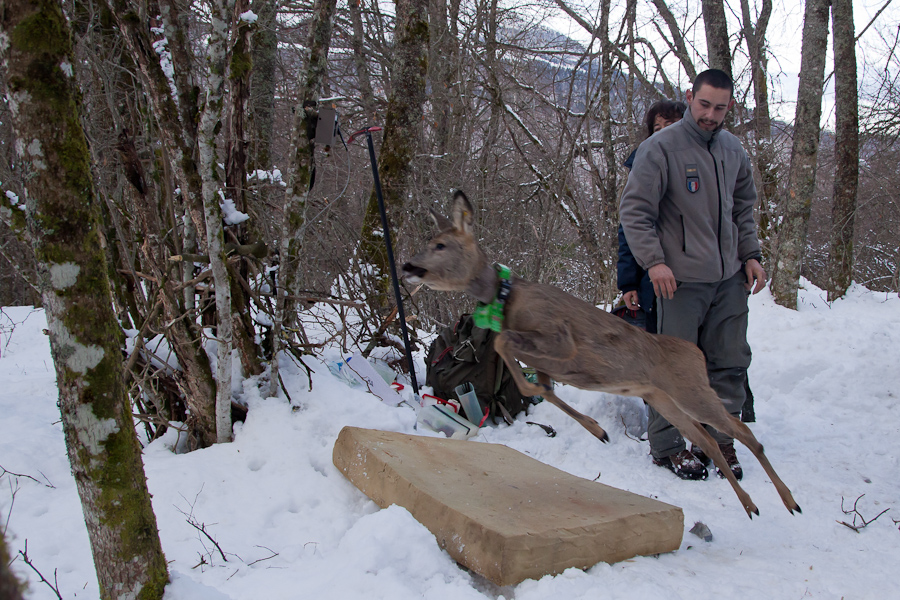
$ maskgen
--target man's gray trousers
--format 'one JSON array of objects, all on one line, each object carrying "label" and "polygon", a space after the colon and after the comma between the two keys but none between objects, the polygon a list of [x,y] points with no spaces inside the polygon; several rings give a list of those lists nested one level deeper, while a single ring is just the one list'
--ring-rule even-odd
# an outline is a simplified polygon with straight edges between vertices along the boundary
[{"label": "man's gray trousers", "polygon": [[[658,333],[683,339],[698,345],[705,355],[710,385],[722,400],[728,412],[739,418],[746,396],[745,385],[746,373],[751,361],[751,353],[747,338],[749,292],[745,289],[746,277],[743,270],[739,270],[735,275],[724,281],[712,283],[679,283],[673,299],[658,298]],[[685,443],[679,431],[650,406],[648,434],[652,455],[657,458],[669,456],[685,449]],[[732,439],[708,426],[707,428],[719,444],[727,442]]]}]

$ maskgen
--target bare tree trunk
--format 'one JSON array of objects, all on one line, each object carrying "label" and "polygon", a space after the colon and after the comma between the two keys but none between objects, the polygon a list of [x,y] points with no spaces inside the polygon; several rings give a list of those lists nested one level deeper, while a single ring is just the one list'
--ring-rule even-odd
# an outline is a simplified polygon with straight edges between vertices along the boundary
[{"label": "bare tree trunk", "polygon": [[[384,203],[392,229],[397,231],[402,228],[413,158],[420,139],[420,130],[425,100],[429,32],[427,0],[396,0],[396,19],[394,61],[391,76],[391,93],[388,104],[382,144],[378,160]],[[381,284],[378,288],[386,293],[375,301],[384,310],[393,303],[389,295],[389,270],[376,194],[373,188],[366,210],[361,238],[361,254],[364,260],[375,267]]]},{"label": "bare tree trunk", "polygon": [[[626,42],[628,49],[628,60],[623,62],[629,65],[634,64],[636,51],[635,40],[635,28],[637,0],[627,0],[626,5]],[[633,118],[634,114],[633,108],[627,111],[628,119],[627,125],[629,137],[632,145],[638,144],[642,138],[640,124],[637,120]],[[625,101],[625,107],[633,107],[635,103],[635,75],[632,69],[629,67],[627,77],[627,85]]]},{"label": "bare tree trunk", "polygon": [[288,296],[296,293],[296,284],[307,202],[315,171],[315,133],[318,98],[325,76],[330,45],[336,0],[315,0],[308,41],[309,56],[305,72],[301,73],[299,80],[299,102],[295,109],[289,182],[285,197],[280,242],[280,261],[275,320],[273,330],[273,357],[271,363],[270,396],[277,396],[279,387],[278,362],[283,327],[295,303],[289,301]]},{"label": "bare tree trunk", "polygon": [[75,85],[71,33],[60,3],[53,1],[7,0],[0,14],[0,35],[4,40],[10,102],[22,166],[27,173],[25,190],[29,228],[42,278],[42,291],[59,391],[59,402],[70,463],[82,504],[102,599],[161,599],[168,577],[123,377],[121,353],[123,338],[113,310],[105,255],[103,251],[87,144],[79,119],[79,98]]},{"label": "bare tree trunk", "polygon": [[[202,184],[194,156],[196,144],[189,144],[195,139],[196,129],[196,95],[192,78],[176,72],[174,79],[176,86],[189,86],[190,92],[178,92],[181,105],[174,100],[168,79],[161,66],[146,27],[138,26],[143,22],[141,9],[123,0],[107,0],[132,59],[137,66],[152,109],[164,150],[172,157],[171,165],[189,216],[186,220],[186,232],[196,232],[201,246],[206,244],[206,226],[202,203]],[[192,435],[201,447],[209,446],[215,439],[215,403],[216,391],[208,358],[202,346],[199,328],[193,318],[185,318],[192,312],[194,293],[192,289],[184,291],[185,305],[181,306],[168,288],[162,295],[169,327],[167,332],[184,374],[187,403],[190,407]],[[159,239],[153,248],[141,247],[151,261],[161,286],[170,284],[167,273],[169,266],[163,242]],[[186,19],[178,10],[180,4],[173,2],[163,12],[165,27],[174,31],[184,26]],[[180,70],[189,69],[192,61],[186,47],[180,47],[176,34],[173,61]],[[158,225],[151,227],[150,231],[159,232]]]},{"label": "bare tree trunk", "polygon": [[[601,36],[601,71],[599,116],[601,124],[601,137],[603,144],[605,169],[601,191],[601,214],[600,225],[602,229],[601,239],[605,242],[600,250],[602,255],[615,256],[616,251],[618,216],[618,191],[617,175],[619,167],[613,135],[612,99],[613,79],[617,73],[612,69],[613,45],[610,39],[609,25],[611,0],[601,0],[599,32]],[[592,300],[597,302],[615,299],[616,291],[614,269],[608,268],[598,272],[599,295]]]},{"label": "bare tree trunk", "polygon": [[[163,144],[173,158],[172,166],[198,237],[200,247],[205,246],[205,223],[202,204],[202,185],[193,154],[195,146],[190,143],[191,123],[181,124],[182,117],[191,114],[189,108],[183,115],[172,97],[168,78],[162,69],[148,33],[148,28],[139,26],[149,18],[138,8],[123,0],[107,0],[131,55],[141,74],[159,129]],[[173,13],[172,17],[177,25],[180,17]],[[180,97],[189,98],[191,94],[178,93]],[[176,87],[179,80],[176,76]]]},{"label": "bare tree trunk", "polygon": [[702,0],[702,11],[705,27],[709,68],[722,70],[730,76],[732,75],[731,56],[724,2],[720,0]]},{"label": "bare tree trunk", "polygon": [[844,296],[852,280],[854,228],[859,174],[859,129],[857,75],[852,0],[832,0],[832,19],[835,71],[836,134],[835,143],[836,165],[833,193],[832,228],[830,255],[830,271],[828,297],[830,301]]},{"label": "bare tree trunk", "polygon": [[192,157],[195,146],[200,116],[198,102],[200,90],[194,78],[195,60],[189,44],[190,20],[190,12],[185,10],[183,4],[177,0],[158,0],[166,39],[173,66],[172,76],[177,92],[177,107],[186,152]]},{"label": "bare tree trunk", "polygon": [[257,28],[252,37],[252,69],[250,74],[249,117],[251,134],[249,148],[250,168],[268,170],[272,168],[271,159],[271,138],[275,115],[274,103],[276,83],[275,70],[277,59],[277,36],[275,30],[277,23],[277,0],[254,0],[251,7],[258,18]]},{"label": "bare tree trunk", "polygon": [[[248,99],[252,57],[250,44],[252,25],[240,17],[250,9],[250,0],[237,0],[234,4],[232,21],[233,27],[229,63],[229,88],[227,106],[227,122],[225,170],[225,180],[226,196],[232,198],[238,211],[254,214],[256,218],[247,223],[233,225],[230,231],[233,243],[244,244],[261,241],[260,228],[256,223],[262,211],[251,211],[248,205],[246,190],[247,172],[247,147],[245,131],[245,108]],[[249,270],[246,258],[242,257],[235,269],[231,269],[233,314],[233,340],[245,373],[252,376],[261,374],[263,370],[255,340],[255,329],[250,309],[250,298],[235,278],[247,282]]]},{"label": "bare tree trunk", "polygon": [[217,355],[215,412],[216,416],[216,438],[218,443],[230,442],[232,438],[231,401],[233,329],[231,285],[224,245],[223,214],[220,205],[220,194],[223,188],[218,169],[218,160],[216,148],[216,136],[220,127],[223,113],[227,44],[231,11],[224,0],[213,0],[210,5],[211,11],[211,28],[208,40],[208,81],[204,108],[201,115],[198,143],[204,212],[206,225],[208,254],[215,287]]},{"label": "bare tree trunk", "polygon": [[741,0],[743,34],[747,45],[752,77],[755,109],[755,130],[759,139],[767,139],[771,137],[767,79],[767,62],[765,54],[765,39],[768,23],[772,10],[772,0],[762,0],[760,14],[754,27],[750,13],[749,0]]},{"label": "bare tree trunk", "polygon": [[[158,0],[159,11],[162,19],[165,38],[172,64],[172,77],[176,90],[175,94],[177,113],[180,123],[181,136],[173,136],[173,143],[180,138],[183,144],[180,149],[170,149],[176,161],[176,174],[182,170],[189,186],[181,195],[186,214],[181,217],[183,232],[180,240],[183,252],[200,254],[200,240],[205,239],[203,223],[198,223],[200,209],[202,205],[202,182],[196,167],[197,136],[199,123],[199,104],[200,88],[195,78],[196,60],[190,47],[191,13],[183,3],[177,0]],[[196,291],[193,286],[185,285],[183,291],[185,311],[194,311],[196,307]],[[175,115],[171,108],[166,104],[157,109],[158,114],[173,119]],[[182,268],[181,273],[182,283],[191,280],[194,274],[190,268]],[[168,186],[163,186],[163,193],[168,194]],[[158,74],[154,67],[147,73]],[[175,126],[176,122],[170,122],[169,126]]]},{"label": "bare tree trunk", "polygon": [[754,26],[750,12],[749,0],[741,0],[742,20],[742,29],[747,46],[751,69],[755,109],[755,136],[753,157],[758,177],[757,188],[760,195],[759,206],[759,224],[758,229],[764,258],[768,259],[771,254],[770,240],[773,234],[775,206],[777,202],[778,170],[776,162],[776,155],[772,140],[768,93],[767,58],[765,52],[765,42],[767,27],[772,10],[772,0],[763,0],[757,20]]},{"label": "bare tree trunk", "polygon": [[797,293],[806,246],[807,232],[812,200],[815,189],[817,155],[819,140],[830,0],[806,0],[801,57],[801,68],[787,193],[782,202],[783,217],[778,232],[778,246],[773,268],[771,288],[777,303],[785,307],[797,309]]},{"label": "bare tree trunk", "polygon": [[447,0],[430,0],[429,5],[430,19],[429,44],[430,48],[428,61],[429,69],[428,78],[431,84],[431,96],[434,145],[434,152],[440,157],[451,148],[450,139],[453,111],[450,96],[455,80],[453,68],[459,41],[450,38],[448,23],[448,13]]},{"label": "bare tree trunk", "polygon": [[376,116],[376,108],[374,92],[372,87],[367,58],[365,52],[365,37],[361,11],[361,0],[348,0],[348,6],[352,27],[352,34],[350,45],[353,52],[355,72],[357,77],[363,110],[365,118],[363,122],[369,124],[374,123]]},{"label": "bare tree trunk", "polygon": [[[722,70],[732,78],[732,64],[724,1],[720,0],[702,0],[702,11],[705,27],[709,68]],[[728,111],[725,116],[724,125],[727,129],[732,129],[734,122],[734,111]]]}]

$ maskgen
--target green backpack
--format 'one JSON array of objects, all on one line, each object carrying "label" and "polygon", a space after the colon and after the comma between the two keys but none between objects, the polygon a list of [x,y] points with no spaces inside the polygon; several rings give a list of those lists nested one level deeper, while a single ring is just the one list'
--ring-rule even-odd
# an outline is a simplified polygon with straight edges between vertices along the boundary
[{"label": "green backpack", "polygon": [[[516,416],[534,402],[533,397],[524,397],[518,389],[507,366],[494,349],[493,343],[497,333],[492,330],[475,327],[471,314],[462,314],[455,326],[444,328],[430,346],[426,359],[426,385],[431,386],[435,396],[444,399],[456,399],[455,388],[467,382],[472,384],[483,412],[486,408],[495,425],[498,417],[511,424]],[[464,416],[478,425],[483,417],[479,415]]]}]

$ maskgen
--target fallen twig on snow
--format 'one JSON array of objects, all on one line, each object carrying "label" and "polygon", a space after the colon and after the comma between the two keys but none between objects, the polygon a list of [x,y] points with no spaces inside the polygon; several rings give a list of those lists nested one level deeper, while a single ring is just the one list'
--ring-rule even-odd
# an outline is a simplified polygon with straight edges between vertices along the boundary
[{"label": "fallen twig on snow", "polygon": [[279,553],[267,547],[259,545],[257,545],[254,547],[261,548],[273,553],[270,556],[263,558],[258,559],[248,564],[247,566],[251,566],[257,563],[279,556]]},{"label": "fallen twig on snow", "polygon": [[[188,502],[191,510],[188,514],[178,507],[174,507],[186,517],[186,522],[201,533],[215,546],[224,562],[228,562],[226,554],[216,540],[212,537],[210,533],[206,531],[206,524],[198,522],[193,515],[194,504],[202,491],[202,486],[196,497],[194,503]],[[207,549],[201,538],[201,543],[204,547],[211,558],[213,553]],[[201,562],[193,568],[200,566],[206,562],[201,555]],[[182,496],[183,499],[187,500]]]},{"label": "fallen twig on snow", "polygon": [[[862,493],[855,501],[852,509],[847,511],[844,507],[844,499],[842,495],[841,510],[847,515],[851,514],[854,515],[852,524],[842,521],[836,521],[839,523],[858,533],[863,528],[864,528],[876,520],[891,509],[887,508],[870,520],[866,520],[858,510],[857,505],[860,499],[866,495]],[[857,517],[861,520],[862,524],[857,526]]]}]

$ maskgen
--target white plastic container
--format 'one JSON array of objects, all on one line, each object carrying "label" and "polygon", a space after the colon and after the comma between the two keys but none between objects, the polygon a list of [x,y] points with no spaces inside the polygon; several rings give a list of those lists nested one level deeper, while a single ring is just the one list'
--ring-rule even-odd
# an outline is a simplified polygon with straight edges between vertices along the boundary
[{"label": "white plastic container", "polygon": [[418,411],[417,428],[421,427],[433,431],[441,433],[452,439],[467,439],[477,433],[479,427],[444,406],[436,405],[428,405]]},{"label": "white plastic container", "polygon": [[462,409],[469,421],[480,425],[485,417],[473,386],[472,382],[467,382],[455,387],[455,392],[460,402]]}]

